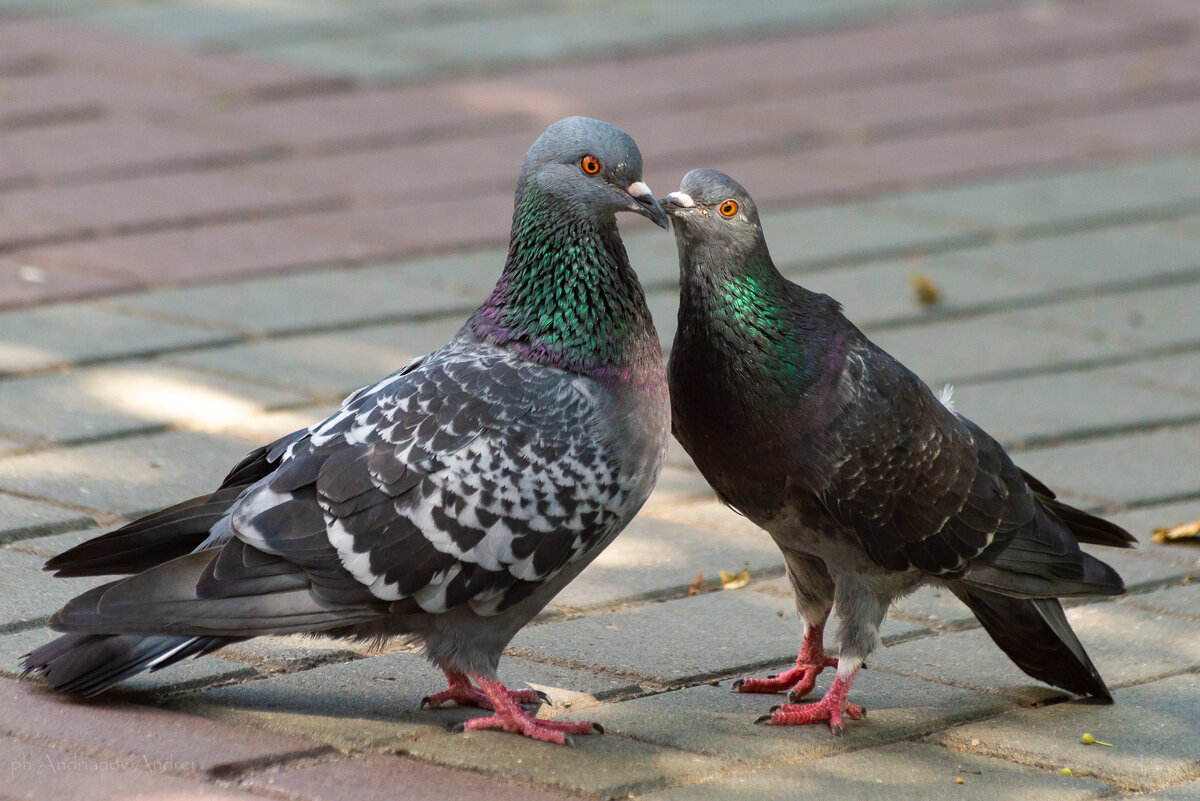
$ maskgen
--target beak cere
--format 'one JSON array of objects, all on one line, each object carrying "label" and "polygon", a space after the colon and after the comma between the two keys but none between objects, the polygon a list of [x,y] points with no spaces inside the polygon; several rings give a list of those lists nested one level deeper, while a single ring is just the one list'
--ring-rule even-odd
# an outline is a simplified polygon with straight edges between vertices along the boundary
[{"label": "beak cere", "polygon": [[668,194],[666,197],[666,201],[675,206],[683,208],[692,208],[696,205],[690,195],[680,191],[676,191]]},{"label": "beak cere", "polygon": [[626,188],[626,192],[633,198],[637,205],[636,211],[664,229],[668,228],[668,218],[648,186],[640,180],[631,184]]}]

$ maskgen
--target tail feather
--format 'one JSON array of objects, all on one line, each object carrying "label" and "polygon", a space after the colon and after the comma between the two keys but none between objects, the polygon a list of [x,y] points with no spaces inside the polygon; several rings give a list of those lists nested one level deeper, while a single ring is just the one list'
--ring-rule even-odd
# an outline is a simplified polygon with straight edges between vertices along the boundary
[{"label": "tail feather", "polygon": [[232,642],[237,642],[236,638],[171,636],[105,635],[70,633],[55,639],[22,657],[23,676],[33,672],[40,673],[52,688],[61,692],[84,696],[95,695],[138,673],[159,670],[188,657],[210,653]]},{"label": "tail feather", "polygon": [[1041,505],[1067,527],[1079,542],[1113,547],[1130,548],[1137,542],[1136,538],[1123,528],[1109,521],[1053,499],[1040,498]]},{"label": "tail feather", "polygon": [[993,640],[1017,666],[1032,677],[1076,694],[1091,696],[1112,703],[1111,694],[1068,622],[1059,601],[1054,598],[1023,599],[1006,596],[960,582],[947,585],[974,613]]}]

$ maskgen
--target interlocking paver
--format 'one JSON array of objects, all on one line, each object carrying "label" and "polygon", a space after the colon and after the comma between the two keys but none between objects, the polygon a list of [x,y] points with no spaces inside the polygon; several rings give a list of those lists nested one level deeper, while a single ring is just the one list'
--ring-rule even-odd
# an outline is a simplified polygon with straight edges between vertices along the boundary
[{"label": "interlocking paver", "polygon": [[1146,801],[1191,801],[1200,795],[1200,781],[1193,781],[1180,784],[1168,789],[1137,797]]},{"label": "interlocking paver", "polygon": [[249,785],[273,791],[288,793],[289,797],[317,801],[337,801],[349,797],[364,801],[416,801],[433,797],[447,801],[471,801],[484,797],[498,801],[566,801],[569,797],[553,791],[467,774],[393,755],[368,755],[358,759],[339,759],[277,772],[265,773],[250,778]]},{"label": "interlocking paver", "polygon": [[[740,589],[712,592],[695,597],[661,602],[619,611],[526,628],[510,643],[514,652],[599,666],[609,670],[654,678],[664,683],[677,683],[753,669],[761,666],[794,661],[802,632],[792,599]],[[885,642],[923,631],[924,626],[888,618],[881,631]]]},{"label": "interlocking paver", "polygon": [[1134,606],[1200,618],[1200,583],[1193,581],[1189,585],[1179,586],[1174,586],[1148,593],[1129,596],[1121,601]]},{"label": "interlocking paver", "polygon": [[253,380],[265,381],[313,394],[340,398],[352,390],[376,381],[403,367],[412,359],[446,344],[461,327],[466,318],[440,317],[432,321],[378,325],[343,333],[320,334],[248,343],[220,349],[211,349],[172,356],[167,360],[183,365],[208,369]]},{"label": "interlocking paver", "polygon": [[0,542],[7,542],[29,536],[61,532],[83,525],[91,524],[92,520],[90,516],[78,510],[0,492],[0,518],[3,522],[3,531],[0,531]]},{"label": "interlocking paver", "polygon": [[464,317],[474,308],[471,301],[413,280],[403,265],[383,265],[369,267],[254,280],[239,283],[166,290],[122,296],[109,302],[110,307],[124,310],[131,309],[168,319],[202,323],[254,334],[276,334],[308,330],[328,326],[360,326],[374,318],[460,314]]},{"label": "interlocking paver", "polygon": [[[6,549],[0,553],[0,584],[6,590],[0,598],[0,630],[11,630],[20,626],[40,621],[77,595],[108,580],[93,577],[55,580],[41,570],[44,559],[27,554]],[[3,668],[11,669],[13,665],[7,664]]]},{"label": "interlocking paver", "polygon": [[[1200,664],[1200,643],[1179,641],[1180,621],[1175,618],[1111,603],[1094,603],[1067,610],[1067,617],[1106,682],[1112,686],[1155,678],[1168,673],[1191,669]],[[1061,694],[1027,676],[1008,659],[981,628],[926,638],[877,650],[867,662],[873,667],[1008,695],[1026,698],[1033,686],[1046,693]]]},{"label": "interlocking paver", "polygon": [[123,439],[76,447],[63,451],[46,451],[0,460],[0,489],[26,493],[84,507],[128,514],[143,513],[182,501],[215,488],[230,468],[258,443],[218,435],[194,432],[170,432],[156,435]]},{"label": "interlocking paver", "polygon": [[755,573],[782,569],[782,558],[775,544],[765,532],[738,534],[703,529],[656,519],[644,514],[635,519],[609,547],[553,600],[554,606],[581,608],[618,604],[622,601],[642,597],[652,597],[669,592],[681,593],[700,574],[709,582],[717,581],[720,571],[736,574],[747,568]]},{"label": "interlocking paver", "polygon": [[[1200,399],[1150,386],[1122,368],[1103,368],[1097,370],[1034,376],[955,388],[954,399],[956,409],[977,423],[1002,443],[1010,444],[1077,436],[1126,428],[1137,428],[1165,422],[1194,422],[1200,414]],[[1170,366],[1163,364],[1164,372],[1168,372]]]},{"label": "interlocking paver", "polygon": [[[1200,429],[1189,426],[1127,435],[1100,440],[1032,450],[1020,454],[1016,460],[1022,467],[1056,488],[1092,498],[1121,502],[1171,499],[1180,495],[1192,496],[1197,489],[1192,470],[1200,467],[1200,454],[1192,445],[1200,435]],[[1165,472],[1161,466],[1168,463],[1174,467]]]},{"label": "interlocking paver", "polygon": [[1091,217],[1127,215],[1184,203],[1193,203],[1200,198],[1200,163],[1190,156],[1113,165],[1099,168],[997,181],[947,189],[893,196],[886,201],[899,208],[917,210],[968,223],[1006,229],[1069,223]]},{"label": "interlocking paver", "polygon": [[1058,801],[1062,799],[1092,799],[1106,796],[1109,791],[1103,784],[989,758],[955,752],[935,746],[913,743],[905,743],[801,762],[795,765],[742,772],[712,782],[646,795],[648,801],[681,801],[698,798],[720,801],[754,798],[764,801],[790,801],[800,793],[813,797],[835,796],[856,801],[934,801],[966,799],[1021,801]]},{"label": "interlocking paver", "polygon": [[[1200,772],[1192,733],[1195,709],[1200,700],[1200,684],[1194,675],[1182,675],[1114,692],[1114,706],[1068,703],[1039,709],[1014,711],[998,718],[949,729],[936,740],[955,749],[1014,760],[1048,768],[1070,768],[1076,775],[1099,778],[1132,790],[1149,790],[1195,778]],[[1114,747],[1084,746],[1079,739],[1085,731],[1098,740],[1113,743]]]},{"label": "interlocking paver", "polygon": [[228,334],[201,328],[115,314],[94,306],[93,305],[49,306],[0,314],[0,372],[14,372],[41,369],[69,364],[219,342],[230,338]]},{"label": "interlocking paver", "polygon": [[[863,720],[849,723],[842,739],[831,736],[827,726],[775,727],[754,725],[754,721],[775,705],[787,702],[783,695],[730,693],[728,686],[713,687],[706,684],[603,706],[588,713],[607,728],[656,743],[747,762],[800,761],[929,733],[963,721],[994,715],[1015,705],[1012,700],[900,676],[864,671],[856,681],[850,697],[869,711]],[[832,679],[821,678],[811,700],[818,700]]]},{"label": "interlocking paver", "polygon": [[320,753],[328,748],[318,742],[297,736],[241,729],[219,722],[138,705],[74,701],[50,694],[34,683],[0,679],[0,724],[6,732],[56,745],[83,747],[95,753],[133,756],[150,760],[189,763],[188,772],[201,774],[221,775],[239,767],[298,755]]},{"label": "interlocking paver", "polygon": [[220,430],[223,424],[250,416],[269,408],[302,403],[307,397],[287,390],[158,363],[133,361],[23,379],[14,379],[0,383],[0,430],[16,433],[32,440],[63,441],[107,437],[168,425],[204,430]]},{"label": "interlocking paver", "polygon": [[4,787],[5,796],[16,799],[69,798],[75,801],[106,801],[131,798],[131,791],[142,797],[193,799],[197,801],[245,801],[262,796],[232,788],[162,772],[161,768],[186,771],[192,767],[190,760],[172,757],[162,758],[157,757],[98,755],[84,748],[68,749],[47,746],[3,737],[0,741],[0,759],[11,765]]}]

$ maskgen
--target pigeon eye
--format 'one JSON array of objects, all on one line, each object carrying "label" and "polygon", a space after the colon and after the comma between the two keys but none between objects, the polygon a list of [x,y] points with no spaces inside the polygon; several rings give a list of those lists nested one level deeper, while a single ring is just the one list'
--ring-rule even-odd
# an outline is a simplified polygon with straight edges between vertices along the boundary
[{"label": "pigeon eye", "polygon": [[595,175],[601,171],[601,165],[598,159],[590,155],[585,155],[580,163],[581,168],[587,175]]},{"label": "pigeon eye", "polygon": [[737,202],[731,199],[728,199],[722,203],[718,210],[721,215],[725,217],[731,217],[737,213],[739,207]]}]

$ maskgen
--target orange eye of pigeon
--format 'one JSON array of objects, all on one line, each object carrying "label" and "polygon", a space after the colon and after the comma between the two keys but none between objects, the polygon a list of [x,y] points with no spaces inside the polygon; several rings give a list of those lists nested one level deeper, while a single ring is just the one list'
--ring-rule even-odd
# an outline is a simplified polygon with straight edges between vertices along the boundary
[{"label": "orange eye of pigeon", "polygon": [[739,207],[736,201],[730,199],[723,202],[719,208],[720,214],[725,217],[731,217],[737,213]]},{"label": "orange eye of pigeon", "polygon": [[601,169],[601,165],[598,159],[590,155],[586,155],[581,161],[581,168],[586,174],[593,175],[599,173]]}]

